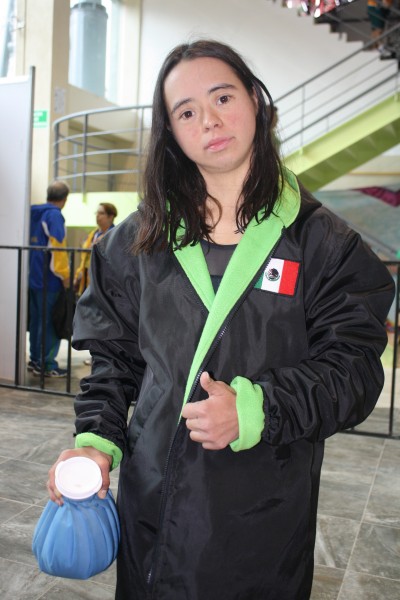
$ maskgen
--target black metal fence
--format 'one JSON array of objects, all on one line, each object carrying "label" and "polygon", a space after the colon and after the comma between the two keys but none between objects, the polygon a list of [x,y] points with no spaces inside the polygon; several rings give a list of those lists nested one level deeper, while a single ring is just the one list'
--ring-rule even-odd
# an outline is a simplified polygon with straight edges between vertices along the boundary
[{"label": "black metal fence", "polygon": [[[42,252],[44,255],[42,276],[43,280],[42,309],[41,317],[42,323],[46,323],[46,312],[48,288],[47,284],[50,265],[50,256],[52,252],[62,252],[68,254],[69,273],[69,292],[65,296],[67,319],[72,320],[76,299],[74,291],[74,275],[76,271],[77,259],[82,253],[91,253],[90,249],[68,247],[64,248],[53,248],[41,246],[0,246],[0,258],[3,251],[13,251],[17,256],[17,268],[16,287],[14,295],[16,306],[14,373],[13,381],[0,379],[0,387],[8,387],[59,395],[74,396],[78,390],[78,384],[72,390],[74,375],[71,357],[72,348],[71,343],[72,328],[62,337],[65,341],[66,351],[64,357],[67,375],[55,383],[46,377],[45,366],[45,345],[46,329],[42,327],[40,373],[35,373],[36,377],[32,377],[25,368],[29,361],[27,352],[25,347],[29,330],[29,289],[27,277],[27,265],[30,252]],[[8,340],[8,346],[13,347],[12,340]]]},{"label": "black metal fence", "polygon": [[[44,355],[45,331],[42,332],[42,368],[35,378],[26,369],[28,361],[26,349],[28,326],[28,313],[22,309],[28,306],[27,296],[28,292],[27,272],[26,268],[29,252],[43,252],[45,256],[53,252],[67,252],[70,271],[69,289],[73,290],[74,273],[76,272],[77,258],[84,252],[90,252],[90,250],[81,248],[59,248],[20,246],[0,246],[0,260],[4,259],[4,251],[11,251],[16,254],[17,273],[14,293],[16,310],[16,319],[15,326],[11,329],[16,332],[14,339],[7,340],[2,332],[2,343],[11,348],[15,347],[14,356],[14,375],[12,379],[0,378],[0,387],[16,388],[33,392],[38,392],[73,397],[79,389],[79,381],[82,375],[82,369],[73,365],[72,358],[71,333],[65,336],[65,352],[63,358],[67,372],[65,378],[54,380],[46,377],[43,359]],[[390,314],[394,316],[390,326],[389,337],[389,358],[391,366],[386,365],[386,372],[390,374],[390,384],[387,376],[386,389],[388,400],[385,405],[382,427],[383,431],[371,430],[364,426],[350,431],[357,434],[400,439],[400,394],[396,392],[396,376],[398,372],[400,360],[399,349],[400,338],[399,333],[400,297],[399,291],[400,273],[400,260],[384,261],[391,273],[396,283],[396,298]],[[73,314],[75,298],[74,292],[66,295],[69,314]],[[49,260],[43,260],[43,281],[45,285],[48,276]],[[46,286],[44,286],[42,302],[42,318],[46,310]],[[21,344],[20,340],[24,340],[25,344]]]}]

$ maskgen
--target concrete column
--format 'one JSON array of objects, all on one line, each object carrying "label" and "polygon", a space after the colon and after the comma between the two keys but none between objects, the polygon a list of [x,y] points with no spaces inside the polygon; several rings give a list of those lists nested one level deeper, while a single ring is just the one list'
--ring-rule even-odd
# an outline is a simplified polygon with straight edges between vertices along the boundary
[{"label": "concrete column", "polygon": [[34,111],[43,111],[42,122],[34,126],[33,135],[32,166],[32,202],[45,201],[45,193],[48,183],[53,179],[53,137],[52,122],[67,113],[69,38],[69,21],[70,5],[69,0],[17,0],[17,19],[24,24],[17,32],[16,47],[16,63],[17,75],[25,75],[28,71],[30,66],[36,66],[36,76],[34,102]]},{"label": "concrete column", "polygon": [[[53,146],[54,138],[52,123],[64,115],[89,109],[93,109],[113,105],[108,100],[80,88],[68,84],[70,0],[16,0],[18,25],[16,36],[16,75],[27,75],[30,66],[36,66],[36,79],[34,105],[35,111],[46,111],[47,121],[43,126],[35,126],[33,132],[32,175],[32,202],[40,202],[44,200],[46,187],[53,177]],[[118,45],[114,52],[113,64],[119,75],[115,93],[119,105],[136,104],[138,97],[139,59],[141,35],[141,14],[142,0],[123,0],[118,7],[120,11]]]}]

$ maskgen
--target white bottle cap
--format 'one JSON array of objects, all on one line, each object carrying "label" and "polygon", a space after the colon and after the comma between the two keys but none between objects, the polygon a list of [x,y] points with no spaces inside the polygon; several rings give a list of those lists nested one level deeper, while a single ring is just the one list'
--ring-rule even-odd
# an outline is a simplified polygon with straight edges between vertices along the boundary
[{"label": "white bottle cap", "polygon": [[56,487],[62,495],[70,499],[82,500],[91,496],[98,492],[102,485],[102,478],[100,468],[94,460],[85,457],[77,456],[61,462],[57,465],[55,473],[55,481]]}]

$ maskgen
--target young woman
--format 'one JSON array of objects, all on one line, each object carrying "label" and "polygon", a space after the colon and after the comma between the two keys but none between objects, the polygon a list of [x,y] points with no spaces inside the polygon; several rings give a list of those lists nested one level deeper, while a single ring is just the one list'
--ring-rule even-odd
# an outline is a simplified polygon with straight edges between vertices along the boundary
[{"label": "young woman", "polygon": [[[118,505],[122,528],[116,596],[119,600],[307,600],[311,590],[319,479],[325,439],[340,430],[359,424],[372,411],[384,382],[380,358],[386,343],[384,321],[393,296],[393,282],[386,268],[357,235],[300,187],[294,175],[281,166],[271,134],[272,99],[238,54],[224,44],[205,40],[175,48],[164,61],[155,89],[152,130],[143,199],[138,211],[113,230],[93,249],[90,286],[78,303],[74,348],[90,350],[93,358],[92,374],[82,380],[82,393],[76,398],[76,448],[64,451],[58,461],[79,454],[95,458],[103,472],[103,495],[109,486],[109,470],[120,464]],[[48,486],[51,499],[63,502],[54,484],[54,465],[50,471]],[[133,400],[137,406],[127,427],[127,414]]]},{"label": "young woman", "polygon": [[[107,232],[114,227],[114,220],[118,213],[116,207],[111,203],[102,202],[99,205],[96,212],[96,218],[97,228],[91,231],[84,242],[82,247],[85,249],[92,249],[93,245],[100,241]],[[74,288],[78,296],[81,296],[83,292],[89,284],[89,271],[91,252],[82,252],[80,258],[80,263],[74,275]]]}]

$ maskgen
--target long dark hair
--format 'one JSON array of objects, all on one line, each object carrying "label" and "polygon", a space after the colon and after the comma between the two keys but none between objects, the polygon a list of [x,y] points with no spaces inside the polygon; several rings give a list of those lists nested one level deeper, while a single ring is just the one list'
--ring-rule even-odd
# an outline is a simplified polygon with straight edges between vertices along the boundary
[{"label": "long dark hair", "polygon": [[[256,120],[256,130],[249,172],[244,182],[241,196],[242,202],[237,208],[236,221],[238,230],[244,230],[249,222],[255,216],[260,222],[269,216],[280,193],[282,181],[282,169],[278,153],[271,135],[271,117],[274,107],[272,99],[264,84],[254,75],[241,57],[229,46],[213,40],[200,40],[192,43],[178,46],[169,53],[161,68],[154,91],[151,132],[143,184],[142,200],[139,205],[139,226],[133,248],[135,253],[178,248],[195,243],[202,238],[210,239],[211,228],[206,222],[207,209],[206,202],[208,195],[205,182],[195,163],[184,154],[175,140],[169,128],[169,119],[164,97],[164,83],[171,70],[182,61],[205,57],[218,59],[229,65],[242,82],[249,94],[256,93],[258,105]],[[183,235],[179,235],[178,230],[181,223],[185,226]],[[218,199],[212,199],[218,204]],[[265,100],[264,93],[269,103]]]}]

